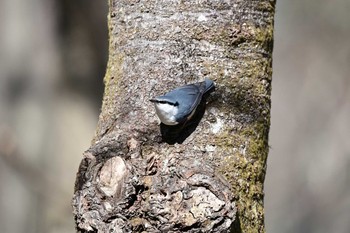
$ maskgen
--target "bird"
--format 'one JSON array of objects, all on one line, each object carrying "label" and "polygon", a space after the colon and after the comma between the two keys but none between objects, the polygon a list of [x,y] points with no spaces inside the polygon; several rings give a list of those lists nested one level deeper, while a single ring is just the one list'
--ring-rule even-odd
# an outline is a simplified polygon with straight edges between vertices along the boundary
[{"label": "bird", "polygon": [[154,103],[157,115],[162,123],[166,125],[171,126],[183,124],[192,118],[194,114],[203,97],[204,96],[212,91],[215,87],[214,82],[209,79],[205,79],[205,81],[186,85],[176,88],[163,95],[152,98],[150,101]]}]

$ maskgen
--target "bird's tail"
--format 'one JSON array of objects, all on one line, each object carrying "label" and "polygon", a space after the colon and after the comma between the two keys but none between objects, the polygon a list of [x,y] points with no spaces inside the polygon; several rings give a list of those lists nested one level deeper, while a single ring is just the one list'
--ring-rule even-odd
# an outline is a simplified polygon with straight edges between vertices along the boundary
[{"label": "bird's tail", "polygon": [[213,90],[214,90],[215,86],[213,81],[207,78],[205,80],[205,86],[206,84],[204,94],[205,94]]}]

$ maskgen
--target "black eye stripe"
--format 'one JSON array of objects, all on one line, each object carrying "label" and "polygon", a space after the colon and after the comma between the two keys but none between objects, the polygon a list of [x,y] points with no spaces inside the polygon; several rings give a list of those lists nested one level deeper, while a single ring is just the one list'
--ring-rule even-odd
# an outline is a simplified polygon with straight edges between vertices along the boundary
[{"label": "black eye stripe", "polygon": [[178,106],[178,102],[172,103],[174,102],[164,101],[155,101],[162,104],[168,104],[174,106]]},{"label": "black eye stripe", "polygon": [[176,101],[175,103],[171,101],[156,99],[150,99],[150,101],[154,103],[167,104],[174,106],[178,106],[180,104]]}]

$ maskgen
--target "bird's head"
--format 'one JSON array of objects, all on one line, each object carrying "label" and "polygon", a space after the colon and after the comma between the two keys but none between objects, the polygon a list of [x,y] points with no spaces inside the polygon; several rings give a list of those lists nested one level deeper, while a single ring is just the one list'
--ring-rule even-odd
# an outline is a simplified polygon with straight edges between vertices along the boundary
[{"label": "bird's head", "polygon": [[173,99],[167,96],[160,96],[152,99],[150,101],[154,103],[156,110],[156,112],[162,123],[163,123],[167,125],[174,125],[178,124],[177,119],[178,109],[179,103]]}]

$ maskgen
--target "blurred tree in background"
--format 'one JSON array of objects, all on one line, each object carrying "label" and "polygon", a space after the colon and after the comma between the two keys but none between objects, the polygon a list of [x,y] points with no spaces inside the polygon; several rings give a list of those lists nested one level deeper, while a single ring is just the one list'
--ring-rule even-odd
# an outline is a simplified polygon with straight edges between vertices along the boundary
[{"label": "blurred tree in background", "polygon": [[350,34],[349,19],[350,1],[345,0],[325,1],[304,1],[300,0],[292,1],[282,1],[277,1],[277,6],[275,22],[275,34],[272,94],[272,112],[270,136],[270,150],[265,188],[265,204],[267,232],[276,233],[281,232],[285,233],[306,232],[327,233],[331,232],[344,233],[350,232],[350,171],[350,99],[350,47],[349,38]]},{"label": "blurred tree in background", "polygon": [[104,75],[107,59],[107,1],[29,0],[2,0],[0,4],[0,49],[1,53],[0,72],[0,197],[0,231],[4,233],[25,232],[29,233],[66,232],[74,232],[71,204],[75,175],[83,148],[87,148],[92,137],[97,122],[103,87],[102,79]]}]

